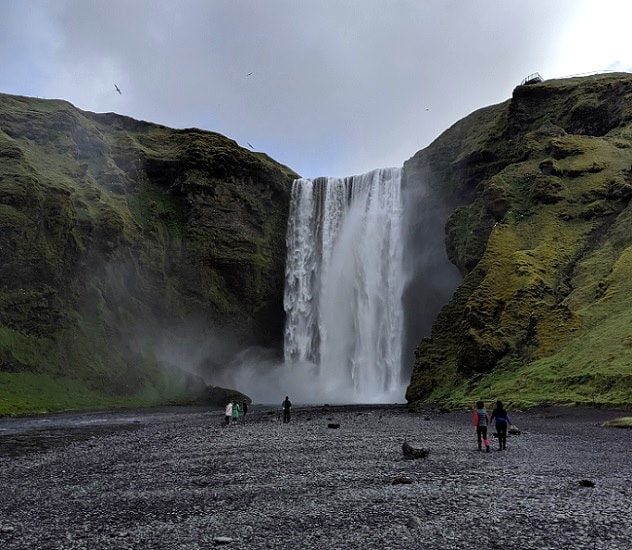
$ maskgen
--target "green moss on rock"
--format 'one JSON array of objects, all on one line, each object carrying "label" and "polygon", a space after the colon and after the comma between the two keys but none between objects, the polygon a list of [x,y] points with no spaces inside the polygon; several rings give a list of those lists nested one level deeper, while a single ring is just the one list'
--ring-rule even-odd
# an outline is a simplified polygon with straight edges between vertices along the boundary
[{"label": "green moss on rock", "polygon": [[446,221],[447,252],[465,279],[436,320],[431,335],[418,346],[407,398],[411,404],[437,402],[454,406],[468,406],[477,399],[502,399],[521,406],[545,403],[621,406],[632,405],[632,352],[627,343],[631,319],[632,233],[629,208],[632,158],[632,75],[612,74],[585,78],[553,81],[516,88],[511,101],[479,111],[454,126],[405,164],[405,174],[423,175],[432,192],[453,207],[453,213]]},{"label": "green moss on rock", "polygon": [[[263,154],[250,152],[224,136],[196,129],[177,130],[116,115],[82,112],[66,102],[0,95],[0,368],[5,386],[13,388],[12,398],[2,406],[5,413],[35,410],[83,406],[97,394],[110,404],[123,395],[128,403],[166,400],[196,380],[163,361],[158,350],[173,332],[192,334],[179,340],[180,347],[202,346],[204,335],[217,329],[235,334],[241,344],[277,345],[281,337],[283,321],[282,295],[285,254],[284,243],[290,184],[296,174]],[[72,384],[59,383],[58,389],[77,385],[77,398],[35,399],[36,376],[43,381],[70,380]],[[20,386],[25,392],[17,406]]]}]

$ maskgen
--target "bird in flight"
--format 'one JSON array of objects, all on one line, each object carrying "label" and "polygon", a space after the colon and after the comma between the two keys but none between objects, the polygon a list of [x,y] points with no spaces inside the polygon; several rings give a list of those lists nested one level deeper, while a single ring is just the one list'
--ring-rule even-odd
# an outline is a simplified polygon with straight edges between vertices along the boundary
[{"label": "bird in flight", "polygon": [[250,72],[246,74],[248,75],[246,76],[249,76],[254,75],[252,74],[254,73]]},{"label": "bird in flight", "polygon": [[254,150],[254,148],[250,142],[247,142],[248,146],[252,149]]},{"label": "bird in flight", "polygon": [[119,94],[120,95],[122,95],[122,93],[120,89],[115,82],[114,86],[116,90]]}]

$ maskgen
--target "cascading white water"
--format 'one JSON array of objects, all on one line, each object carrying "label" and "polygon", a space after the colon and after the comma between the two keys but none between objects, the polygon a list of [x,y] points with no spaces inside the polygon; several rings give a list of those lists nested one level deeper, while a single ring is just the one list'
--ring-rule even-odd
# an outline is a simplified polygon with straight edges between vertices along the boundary
[{"label": "cascading white water", "polygon": [[404,285],[402,266],[403,247],[401,189],[401,168],[386,168],[355,177],[339,178],[298,179],[293,183],[287,237],[286,280],[284,302],[286,317],[284,347],[286,363],[307,362],[317,365],[317,393],[324,396],[331,395],[347,402],[365,402],[394,401],[404,396],[401,378],[403,326],[402,296]]}]

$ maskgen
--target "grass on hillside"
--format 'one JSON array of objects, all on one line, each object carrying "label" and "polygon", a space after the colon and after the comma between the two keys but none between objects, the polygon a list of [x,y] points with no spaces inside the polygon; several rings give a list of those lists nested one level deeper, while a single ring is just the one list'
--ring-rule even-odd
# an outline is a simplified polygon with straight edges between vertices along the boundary
[{"label": "grass on hillside", "polygon": [[27,414],[37,414],[61,411],[121,408],[136,408],[178,403],[186,404],[195,401],[195,396],[176,385],[170,386],[166,378],[162,381],[147,382],[142,390],[130,395],[105,395],[89,389],[81,379],[67,377],[55,378],[47,374],[30,372],[12,373],[0,372],[0,416],[7,416]]},{"label": "grass on hillside", "polygon": [[590,328],[584,330],[553,355],[525,364],[518,360],[508,361],[490,374],[483,375],[461,384],[450,393],[449,402],[451,406],[459,407],[468,405],[477,399],[501,399],[515,406],[528,407],[544,403],[553,405],[602,406],[616,408],[628,408],[632,402],[632,366],[630,359],[632,340],[629,328],[632,324],[632,305],[629,301],[621,306],[619,312],[597,322]]},{"label": "grass on hillside", "polygon": [[632,417],[621,417],[606,422],[601,425],[604,427],[608,427],[623,428],[632,429]]}]

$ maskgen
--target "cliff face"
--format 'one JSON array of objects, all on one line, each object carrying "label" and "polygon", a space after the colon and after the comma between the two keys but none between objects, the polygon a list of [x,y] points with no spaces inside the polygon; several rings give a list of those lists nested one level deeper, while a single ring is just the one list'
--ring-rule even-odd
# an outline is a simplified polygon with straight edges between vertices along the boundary
[{"label": "cliff face", "polygon": [[[143,401],[161,399],[182,387],[168,361],[178,355],[186,367],[192,367],[196,347],[199,352],[195,361],[211,368],[233,347],[250,344],[276,345],[282,337],[284,250],[289,185],[296,174],[264,155],[247,151],[221,135],[194,129],[176,130],[115,115],[83,112],[64,102],[0,95],[0,358],[0,413],[54,407],[94,405],[117,394]],[[68,403],[47,404],[48,393],[68,396]],[[202,349],[210,337],[221,343],[214,351]]]},{"label": "cliff face", "polygon": [[439,402],[455,406],[470,405],[474,399],[503,399],[524,405],[543,403],[629,405],[632,401],[632,211],[629,202],[632,195],[632,74],[610,74],[517,87],[510,101],[480,110],[459,122],[405,164],[405,184],[410,187],[426,182],[429,200],[443,205],[446,246],[449,258],[459,269],[464,279],[436,319],[430,336],[419,344],[407,397],[410,403]]}]

